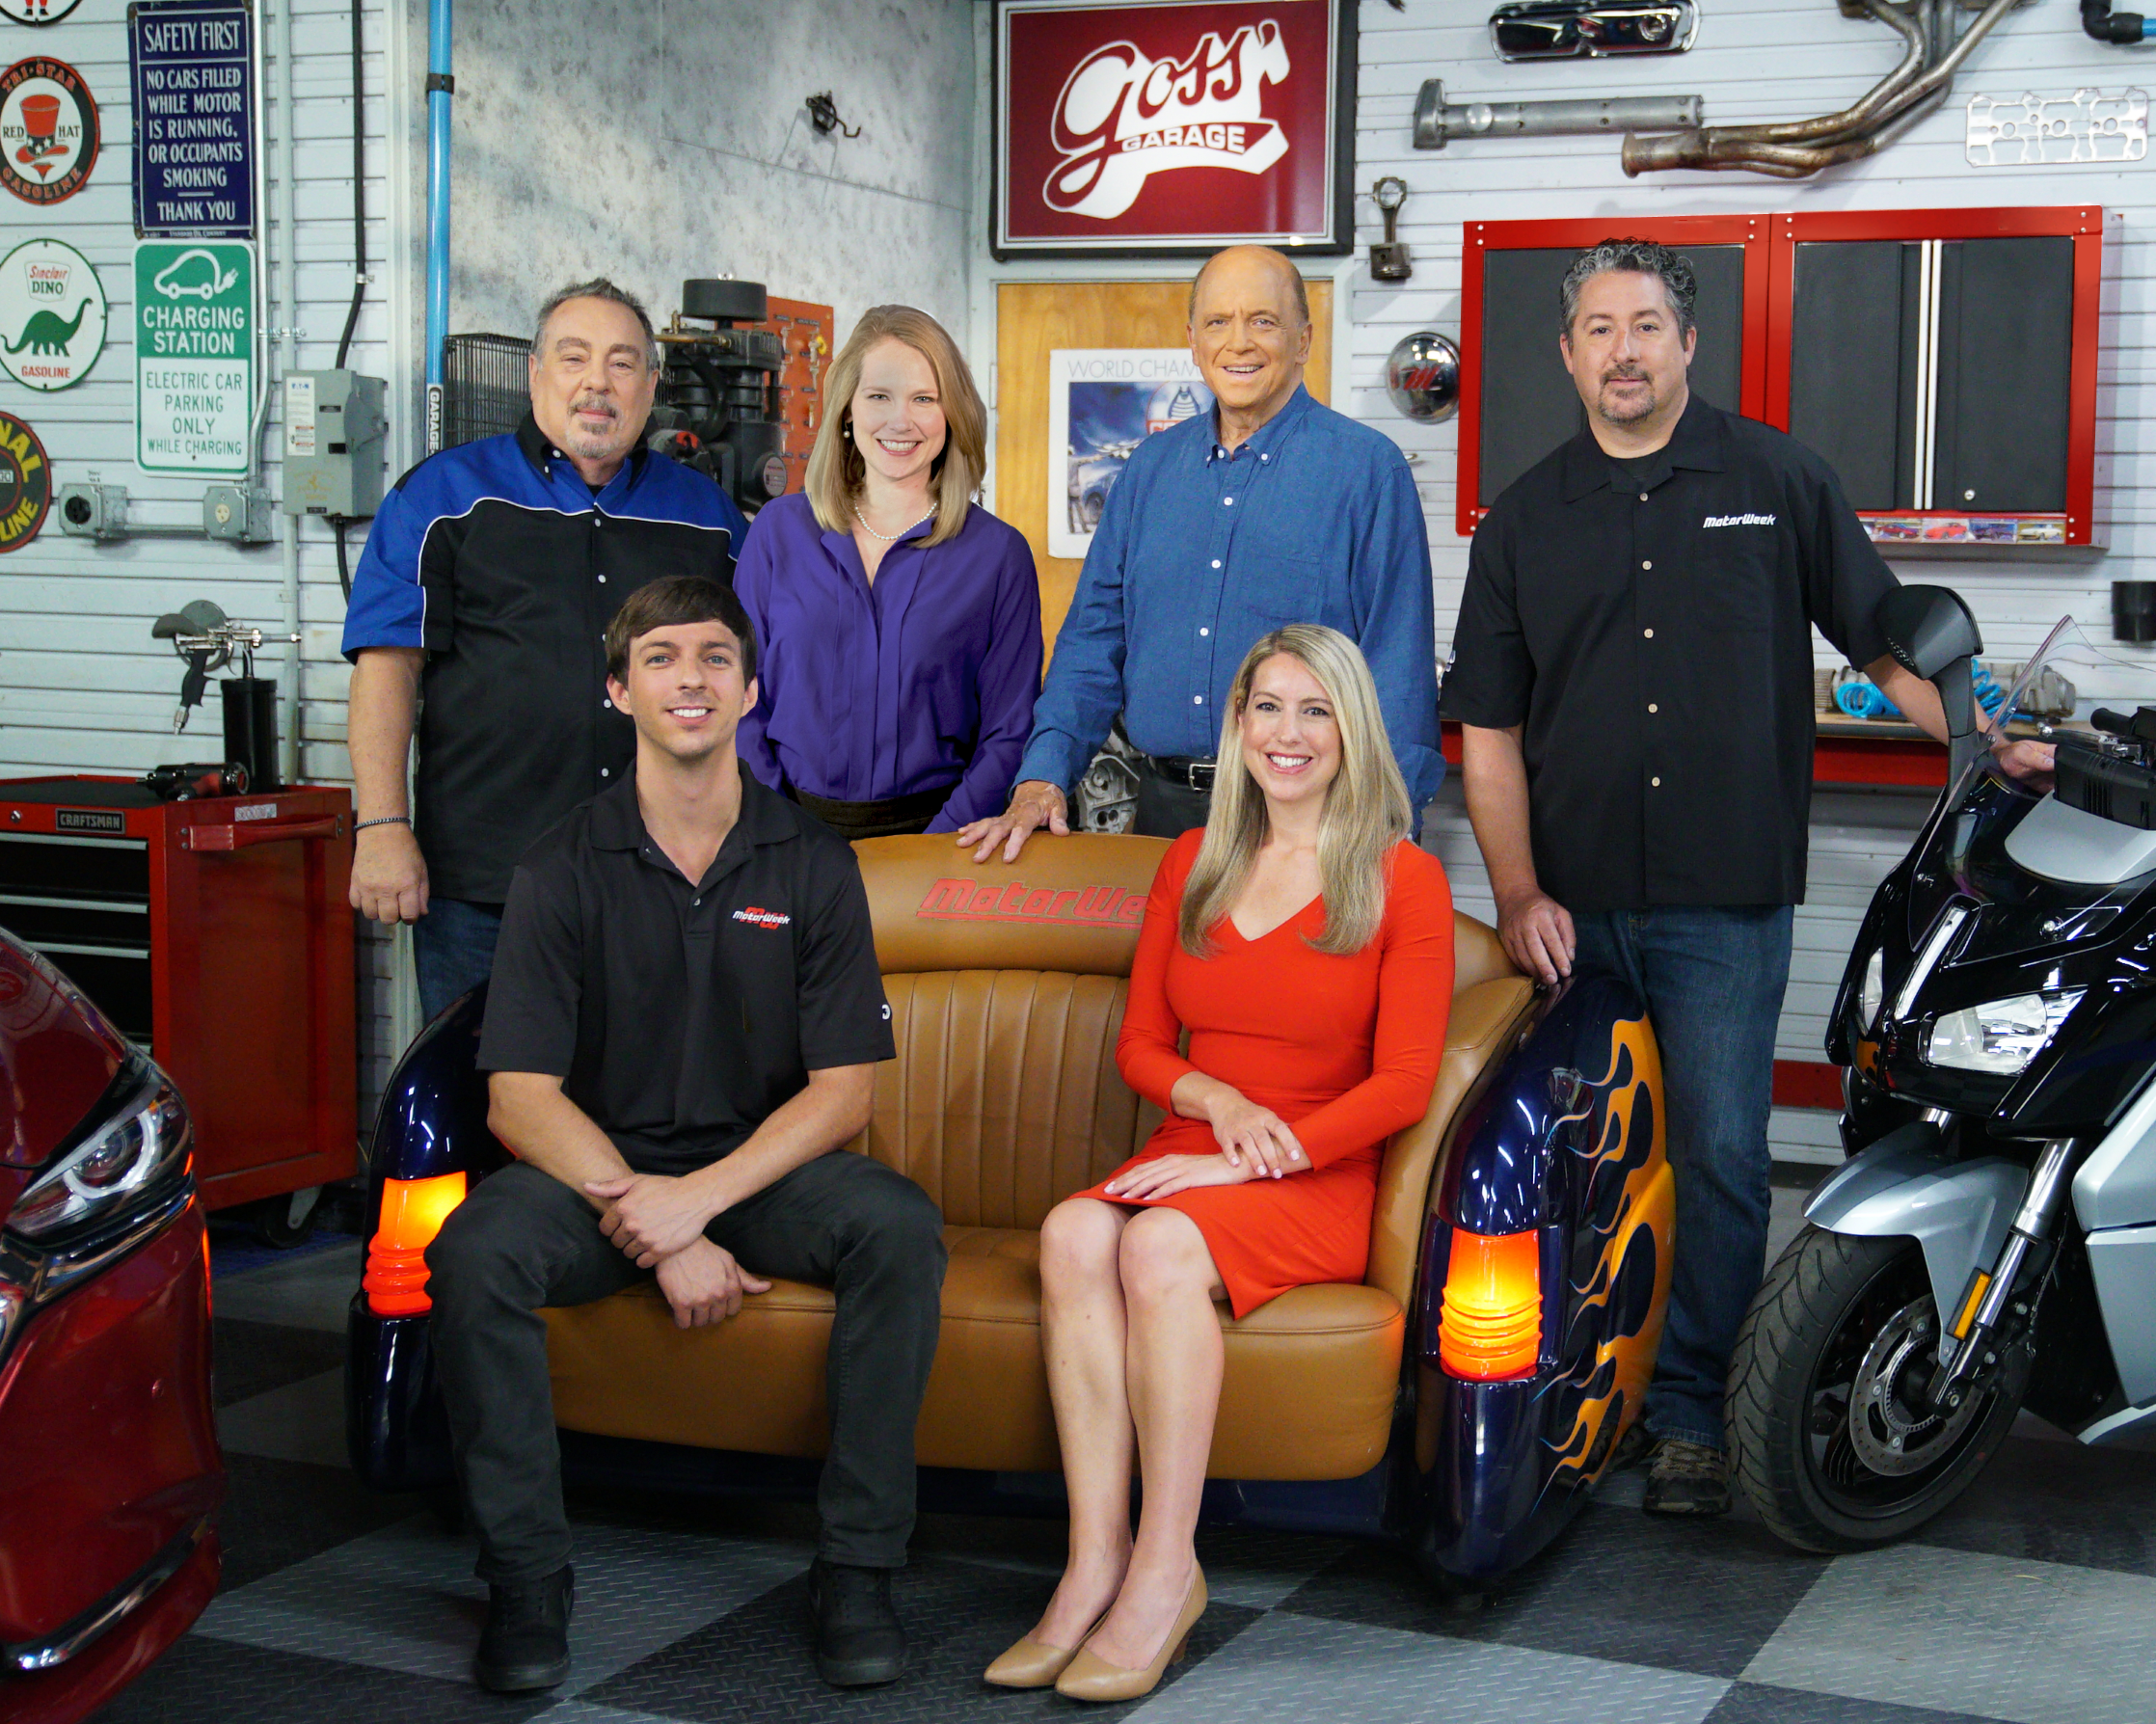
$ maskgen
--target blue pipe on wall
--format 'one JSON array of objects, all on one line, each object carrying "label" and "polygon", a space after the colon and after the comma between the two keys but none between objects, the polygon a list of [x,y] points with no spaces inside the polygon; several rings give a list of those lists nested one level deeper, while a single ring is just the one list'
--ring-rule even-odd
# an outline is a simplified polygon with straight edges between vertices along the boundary
[{"label": "blue pipe on wall", "polygon": [[450,210],[450,139],[452,95],[451,56],[452,0],[429,0],[428,121],[427,286],[425,325],[427,404],[426,417],[427,447],[430,452],[441,447],[444,351],[447,334]]}]

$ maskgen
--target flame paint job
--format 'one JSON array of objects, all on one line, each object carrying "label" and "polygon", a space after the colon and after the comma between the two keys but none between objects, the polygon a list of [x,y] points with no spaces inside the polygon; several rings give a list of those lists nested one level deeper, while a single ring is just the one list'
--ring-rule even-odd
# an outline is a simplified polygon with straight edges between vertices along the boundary
[{"label": "flame paint job", "polygon": [[[1581,974],[1565,986],[1461,1128],[1441,1180],[1422,1256],[1415,1461],[1428,1503],[1415,1552],[1426,1568],[1465,1580],[1491,1579],[1525,1562],[1554,1537],[1601,1477],[1618,1439],[1637,1415],[1659,1338],[1670,1271],[1675,1191],[1666,1157],[1658,1051],[1641,1000],[1615,977]],[[1545,1343],[1536,1375],[1526,1381],[1462,1383],[1443,1370],[1437,1348],[1442,1270],[1453,1226],[1482,1231],[1542,1231]]]}]

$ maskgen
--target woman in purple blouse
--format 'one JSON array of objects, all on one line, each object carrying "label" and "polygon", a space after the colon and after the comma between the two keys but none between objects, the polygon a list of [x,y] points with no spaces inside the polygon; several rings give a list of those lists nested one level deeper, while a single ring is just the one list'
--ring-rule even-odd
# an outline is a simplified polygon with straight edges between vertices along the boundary
[{"label": "woman in purple blouse", "polygon": [[825,400],[844,405],[823,419],[808,463],[805,492],[775,498],[757,514],[740,553],[734,580],[760,641],[759,701],[741,722],[738,747],[752,771],[849,838],[954,829],[1002,810],[1031,726],[1043,658],[1038,586],[1031,552],[1021,534],[970,500],[985,470],[985,412],[962,355],[936,320],[912,308],[886,305],[867,311],[829,369]]}]

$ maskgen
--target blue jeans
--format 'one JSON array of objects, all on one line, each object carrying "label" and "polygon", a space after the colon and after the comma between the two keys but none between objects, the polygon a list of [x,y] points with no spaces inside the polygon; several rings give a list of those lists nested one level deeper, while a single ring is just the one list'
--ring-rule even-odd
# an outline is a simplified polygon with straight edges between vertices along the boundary
[{"label": "blue jeans", "polygon": [[423,1020],[430,1022],[459,997],[489,979],[503,912],[502,904],[433,898],[427,912],[414,927],[414,954]]},{"label": "blue jeans", "polygon": [[1639,989],[1647,1003],[1662,1059],[1668,1150],[1676,1180],[1675,1258],[1668,1309],[1644,1419],[1652,1435],[1724,1448],[1724,1388],[1737,1332],[1763,1278],[1770,1201],[1767,1136],[1776,1032],[1791,962],[1792,907],[1678,907],[1576,915],[1578,965],[1615,972]]}]

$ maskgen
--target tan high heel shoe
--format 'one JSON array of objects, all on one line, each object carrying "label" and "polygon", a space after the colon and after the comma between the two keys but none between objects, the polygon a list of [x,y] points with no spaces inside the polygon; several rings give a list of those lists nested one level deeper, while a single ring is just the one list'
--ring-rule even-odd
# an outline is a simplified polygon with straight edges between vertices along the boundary
[{"label": "tan high heel shoe", "polygon": [[1105,1609],[1079,1637],[1078,1645],[1065,1650],[1023,1636],[987,1667],[984,1680],[990,1684],[1018,1689],[1042,1688],[1054,1685],[1106,1615]]},{"label": "tan high heel shoe", "polygon": [[1162,1644],[1161,1651],[1147,1667],[1133,1670],[1113,1664],[1091,1651],[1090,1643],[1081,1647],[1055,1684],[1056,1691],[1067,1698],[1093,1703],[1127,1701],[1146,1694],[1156,1687],[1169,1665],[1183,1658],[1190,1633],[1208,1606],[1208,1594],[1201,1569],[1194,1561],[1192,1580],[1181,1609]]}]

